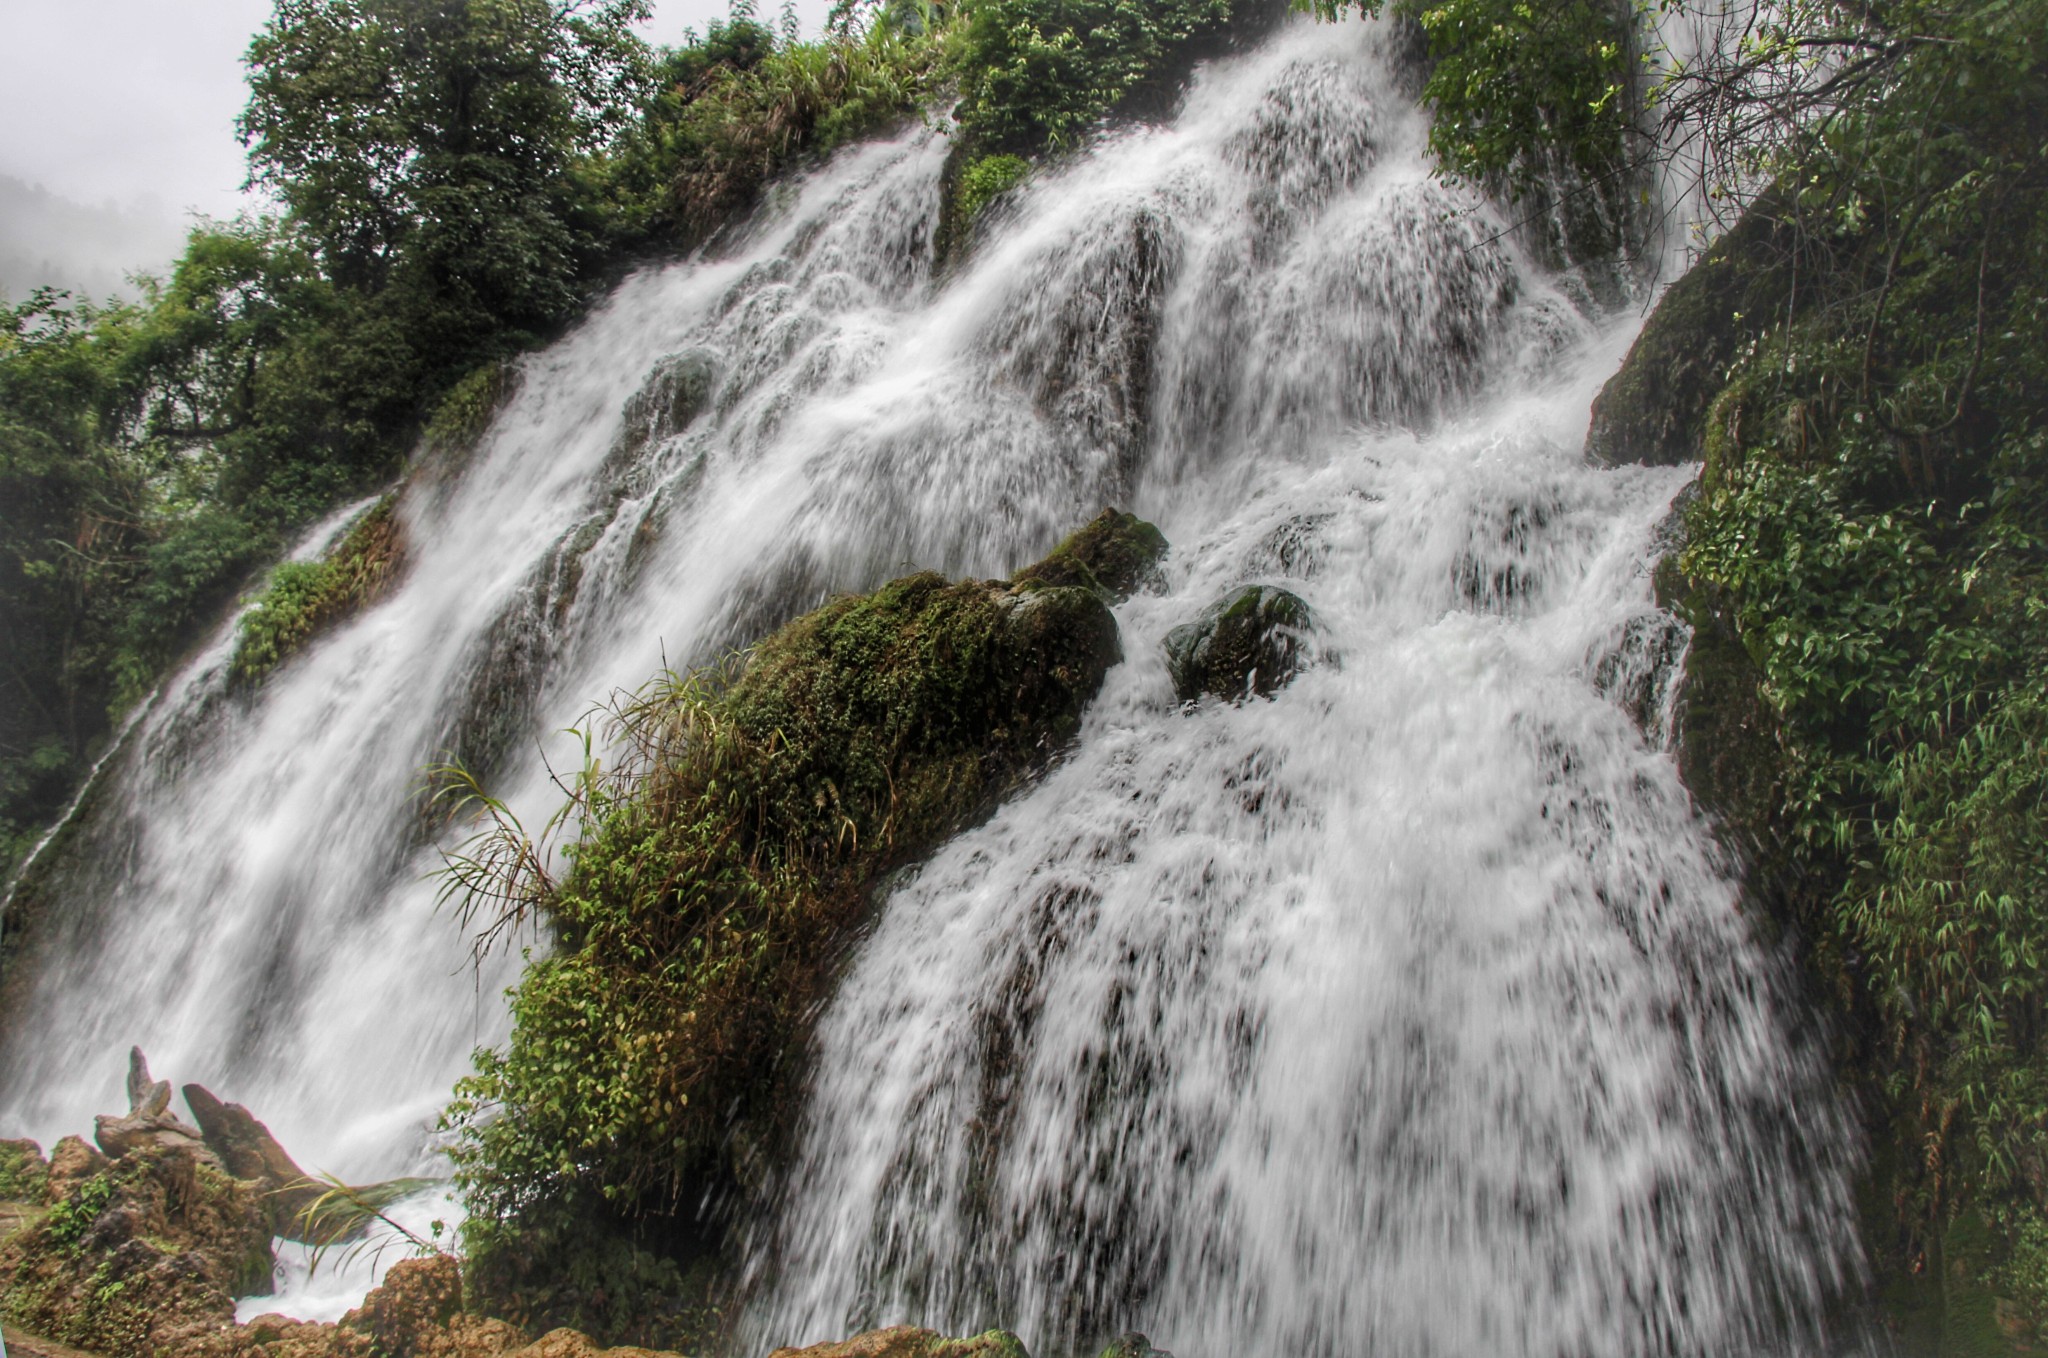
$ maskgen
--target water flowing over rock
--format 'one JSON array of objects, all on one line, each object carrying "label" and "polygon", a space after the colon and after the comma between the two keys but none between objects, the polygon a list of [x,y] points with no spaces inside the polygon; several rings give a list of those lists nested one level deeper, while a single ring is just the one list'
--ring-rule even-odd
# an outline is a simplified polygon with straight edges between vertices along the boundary
[{"label": "water flowing over rock", "polygon": [[[434,1172],[433,1116],[476,1045],[503,1041],[515,953],[468,972],[468,943],[433,898],[441,827],[415,796],[450,748],[490,767],[492,792],[531,827],[560,806],[561,732],[610,691],[726,655],[833,595],[907,574],[1003,578],[1109,503],[1160,525],[1174,554],[1106,587],[1125,654],[1050,773],[892,886],[819,1018],[802,1123],[768,1218],[741,1224],[750,1301],[737,1327],[755,1353],[911,1320],[957,1335],[999,1322],[1040,1353],[1090,1352],[1134,1329],[1181,1353],[1617,1358],[1821,1349],[1830,1299],[1856,1274],[1849,1186],[1856,1151],[1782,967],[1748,935],[1724,861],[1660,742],[1674,650],[1647,568],[1683,470],[1588,467],[1581,454],[1596,327],[1514,251],[1501,212],[1432,176],[1378,25],[1296,23],[1199,75],[1171,123],[1122,131],[1029,179],[942,280],[931,271],[947,139],[934,127],[848,150],[794,186],[729,257],[646,269],[524,370],[473,453],[401,497],[410,568],[384,597],[320,637],[254,694],[226,697],[226,633],[179,674],[125,743],[92,807],[37,879],[46,901],[0,1057],[3,1128],[49,1136],[107,1106],[101,1075],[139,1035],[178,1072],[247,1100],[303,1160],[361,1179]],[[1344,663],[1307,668],[1272,699],[1182,714],[1161,645],[1170,629],[1248,587],[1299,597]]]}]

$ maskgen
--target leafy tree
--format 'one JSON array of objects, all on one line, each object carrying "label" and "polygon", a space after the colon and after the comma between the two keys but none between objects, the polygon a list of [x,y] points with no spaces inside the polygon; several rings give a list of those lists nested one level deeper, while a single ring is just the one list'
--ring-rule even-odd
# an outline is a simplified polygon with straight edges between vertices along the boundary
[{"label": "leafy tree", "polygon": [[594,247],[599,217],[580,162],[608,148],[640,101],[651,57],[630,26],[648,15],[646,0],[283,0],[248,51],[251,99],[237,126],[250,151],[251,182],[276,192],[335,283],[373,296],[396,287],[428,330],[425,348],[461,365],[558,324],[576,305],[578,275]]},{"label": "leafy tree", "polygon": [[[1550,162],[1559,157],[1587,182],[1606,185],[1629,169],[1636,104],[1636,11],[1630,0],[1392,0],[1391,13],[1420,26],[1432,65],[1422,96],[1435,114],[1430,145],[1447,170],[1465,175],[1502,178],[1517,192],[1530,187]],[[1388,10],[1387,0],[1307,0],[1305,6],[1328,19],[1354,9],[1370,17]]]},{"label": "leafy tree", "polygon": [[962,100],[957,114],[964,128],[983,149],[1033,151],[1070,146],[1121,103],[1157,81],[1193,40],[1219,30],[1232,17],[1232,0],[1159,0],[1155,3],[1132,3],[1128,0],[982,0],[968,7],[962,55]]},{"label": "leafy tree", "polygon": [[120,352],[137,315],[132,307],[98,309],[46,288],[0,316],[0,693],[0,868],[22,850],[34,824],[54,812],[79,772],[101,724],[106,683],[97,625],[136,568],[144,481],[136,467],[109,451],[106,433],[121,424]]}]

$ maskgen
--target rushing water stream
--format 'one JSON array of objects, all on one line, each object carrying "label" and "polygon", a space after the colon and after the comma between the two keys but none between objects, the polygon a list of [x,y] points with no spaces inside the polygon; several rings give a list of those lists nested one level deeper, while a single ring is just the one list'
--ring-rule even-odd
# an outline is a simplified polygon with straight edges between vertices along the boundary
[{"label": "rushing water stream", "polygon": [[[450,751],[484,767],[530,825],[556,801],[539,741],[664,663],[708,660],[824,597],[917,568],[1003,575],[1110,503],[1157,521],[1174,545],[1165,588],[1120,608],[1126,655],[1058,768],[893,890],[821,1023],[813,1096],[776,1215],[749,1229],[755,1348],[907,1319],[954,1329],[1004,1323],[1049,1353],[1130,1326],[1192,1354],[1705,1355],[1804,1347],[1855,1256],[1846,1189],[1854,1140],[1669,755],[1670,667],[1685,638],[1654,605],[1647,570],[1684,471],[1587,468],[1578,452],[1587,403],[1618,345],[1514,251],[1496,209],[1431,180],[1422,135],[1371,26],[1289,24],[1256,52],[1205,69],[1172,125],[1117,134],[1004,202],[957,273],[932,277],[945,136],[928,127],[849,152],[798,185],[733,256],[639,274],[575,334],[527,363],[517,393],[468,461],[417,475],[400,505],[411,554],[398,588],[246,696],[225,685],[226,633],[159,696],[66,847],[33,995],[0,1060],[8,1127],[51,1139],[119,1106],[125,1048],[255,1109],[303,1162],[358,1180],[434,1169],[432,1118],[475,1043],[501,1040],[515,956],[477,971],[425,873],[438,862],[414,798],[423,768]],[[1177,707],[1157,643],[1228,587],[1284,582],[1319,616],[1321,661],[1274,701]]]}]

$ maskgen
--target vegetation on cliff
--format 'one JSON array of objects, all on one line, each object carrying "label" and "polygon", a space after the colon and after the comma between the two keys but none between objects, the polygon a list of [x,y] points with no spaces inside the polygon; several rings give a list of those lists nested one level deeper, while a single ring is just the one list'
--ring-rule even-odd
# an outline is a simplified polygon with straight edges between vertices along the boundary
[{"label": "vegetation on cliff", "polygon": [[1685,596],[1699,634],[1689,699],[1695,727],[1749,727],[1744,768],[1689,751],[1697,789],[1751,836],[1761,872],[1795,912],[1823,978],[1852,1016],[1852,1062],[1874,1107],[1884,1211],[1868,1243],[1890,1277],[1925,1276],[1956,1295],[1985,1282],[2006,1300],[1974,1317],[1951,1305],[1945,1343],[2048,1338],[2048,1066],[2044,1066],[2048,738],[2040,681],[2048,655],[2048,159],[2048,12],[2039,3],[1966,2],[1800,9],[1681,95],[1715,127],[1747,129],[1720,162],[1770,172],[1778,185],[1672,294],[1603,400],[1593,442],[1603,457],[1705,458],[1700,490],[1686,512]]}]

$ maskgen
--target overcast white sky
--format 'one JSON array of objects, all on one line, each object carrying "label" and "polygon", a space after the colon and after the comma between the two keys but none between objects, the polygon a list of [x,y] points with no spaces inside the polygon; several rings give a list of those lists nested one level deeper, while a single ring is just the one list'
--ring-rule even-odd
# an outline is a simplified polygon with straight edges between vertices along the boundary
[{"label": "overcast white sky", "polygon": [[[239,210],[243,160],[231,123],[243,102],[241,55],[271,10],[270,0],[0,0],[0,173],[42,185],[59,195],[96,206],[110,199],[124,206],[158,202],[163,215],[182,217],[191,210],[225,217]],[[686,26],[702,27],[727,13],[726,0],[656,0],[654,20],[642,30],[652,43],[675,42]],[[819,30],[831,0],[797,0],[806,34]],[[765,17],[780,11],[779,0],[758,6]]]}]

